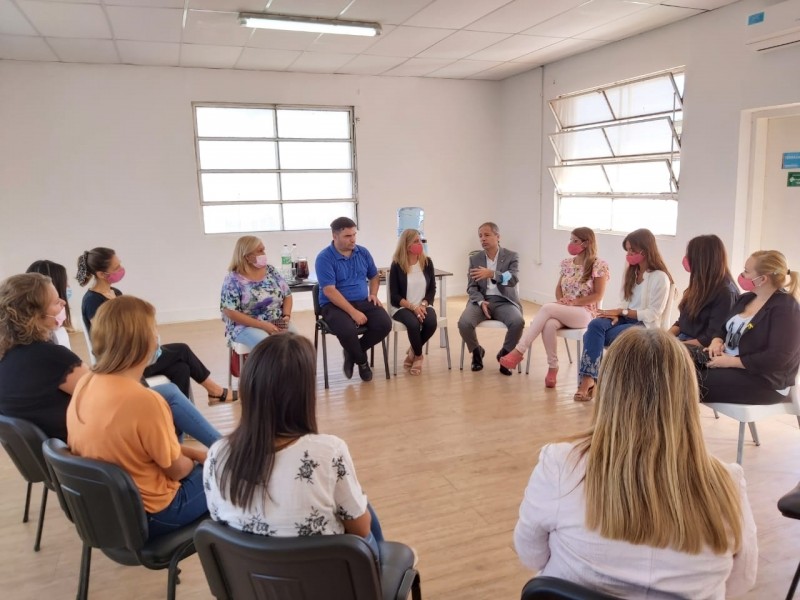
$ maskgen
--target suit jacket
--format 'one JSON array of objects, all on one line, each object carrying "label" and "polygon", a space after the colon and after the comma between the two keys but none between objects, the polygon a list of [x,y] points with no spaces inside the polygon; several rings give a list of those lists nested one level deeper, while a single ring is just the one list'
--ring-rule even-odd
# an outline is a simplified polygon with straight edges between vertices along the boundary
[{"label": "suit jacket", "polygon": [[[792,295],[779,290],[774,293],[754,316],[743,333],[739,342],[739,356],[746,370],[767,380],[774,390],[779,390],[794,385],[800,363],[800,306]],[[754,293],[744,293],[729,312],[729,318],[742,312],[747,304],[756,297]],[[726,340],[727,319],[717,333],[717,337]]]},{"label": "suit jacket", "polygon": [[[504,248],[500,247],[497,258],[497,269],[491,281],[497,285],[500,294],[522,310],[517,287],[518,281],[518,264],[519,260],[518,253]],[[486,300],[487,280],[476,281],[469,276],[468,269],[468,281],[467,292],[469,296],[469,302],[479,304]],[[486,252],[482,250],[469,257],[469,269],[478,267],[487,268]]]},{"label": "suit jacket", "polygon": [[[390,305],[394,308],[399,308],[401,300],[407,297],[408,280],[407,275],[400,267],[398,263],[392,262],[390,269],[389,279]],[[426,266],[423,272],[426,282],[426,291],[424,299],[427,301],[429,306],[433,304],[436,290],[436,284],[432,260],[428,257]]]}]

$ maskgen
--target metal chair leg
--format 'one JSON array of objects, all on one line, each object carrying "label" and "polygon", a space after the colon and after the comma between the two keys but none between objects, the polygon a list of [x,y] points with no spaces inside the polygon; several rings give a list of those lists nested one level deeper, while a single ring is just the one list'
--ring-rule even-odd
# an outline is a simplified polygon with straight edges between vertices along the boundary
[{"label": "metal chair leg", "polygon": [[742,465],[743,450],[744,436],[745,423],[740,421],[739,426],[739,431],[737,453],[737,464]]},{"label": "metal chair leg", "polygon": [[387,380],[391,378],[389,363],[388,358],[388,339],[384,338],[381,342],[382,346],[384,363],[385,371]]},{"label": "metal chair leg", "polygon": [[394,330],[394,357],[393,361],[394,365],[394,375],[397,376],[397,366],[398,344],[398,332]]},{"label": "metal chair leg", "polygon": [[[717,411],[714,408],[713,412],[715,419],[719,419],[719,415]],[[800,417],[798,417],[799,422],[800,424]]]},{"label": "metal chair leg", "polygon": [[460,365],[460,370],[464,371],[463,370],[464,361],[465,343],[462,338],[461,350]]},{"label": "metal chair leg", "polygon": [[32,489],[32,483],[28,481],[27,485],[26,498],[24,508],[23,523],[27,523],[29,519],[29,511],[30,501]]},{"label": "metal chair leg", "polygon": [[573,364],[573,361],[571,353],[569,346],[568,341],[565,337],[564,341],[568,356],[568,360],[570,364]]},{"label": "metal chair leg", "polygon": [[446,348],[447,358],[448,370],[451,370],[451,361],[449,341],[449,336],[448,329],[446,326],[444,329]]},{"label": "metal chair leg", "polygon": [[751,422],[749,423],[748,423],[753,441],[756,446],[760,446],[760,441],[757,433],[756,426],[755,422]]},{"label": "metal chair leg", "polygon": [[43,484],[43,492],[40,507],[38,524],[34,548],[34,551],[38,552],[40,550],[40,546],[47,503],[48,491],[47,486]]},{"label": "metal chair leg", "polygon": [[324,385],[325,389],[329,389],[328,372],[327,354],[326,341],[326,336],[325,331],[321,332],[321,337],[323,353],[323,358],[324,380]]},{"label": "metal chair leg", "polygon": [[800,580],[800,564],[799,564],[792,581],[788,592],[785,600],[792,600],[794,596],[798,583]]},{"label": "metal chair leg", "polygon": [[91,546],[84,544],[82,551],[79,585],[77,599],[80,600],[88,600],[89,579],[91,564]]}]

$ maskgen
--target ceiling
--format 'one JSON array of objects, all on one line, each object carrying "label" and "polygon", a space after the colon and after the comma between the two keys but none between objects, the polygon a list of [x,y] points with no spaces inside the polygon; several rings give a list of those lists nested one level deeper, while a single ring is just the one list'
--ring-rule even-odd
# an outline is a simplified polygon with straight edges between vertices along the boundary
[{"label": "ceiling", "polygon": [[[80,0],[0,0],[0,59],[32,61],[148,65],[342,74],[500,80],[524,71],[732,3],[737,0],[465,0]],[[287,14],[380,22],[384,32],[376,38],[247,29],[238,24],[238,11]]]}]

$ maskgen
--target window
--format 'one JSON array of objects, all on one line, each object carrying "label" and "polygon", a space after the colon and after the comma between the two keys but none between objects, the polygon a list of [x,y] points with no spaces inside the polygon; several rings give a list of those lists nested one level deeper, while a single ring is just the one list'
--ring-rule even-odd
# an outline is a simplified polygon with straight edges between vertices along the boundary
[{"label": "window", "polygon": [[355,218],[357,195],[352,108],[305,107],[268,105],[250,106],[229,106],[194,104],[199,185],[205,233],[218,233],[318,229],[328,228],[331,221],[340,216]]},{"label": "window", "polygon": [[557,164],[549,168],[556,190],[556,227],[568,229],[584,225],[600,231],[627,232],[644,226],[656,234],[675,235],[677,222],[677,203],[679,186],[684,77],[683,70],[674,70],[559,97],[549,102],[559,130],[549,137],[556,154]]}]

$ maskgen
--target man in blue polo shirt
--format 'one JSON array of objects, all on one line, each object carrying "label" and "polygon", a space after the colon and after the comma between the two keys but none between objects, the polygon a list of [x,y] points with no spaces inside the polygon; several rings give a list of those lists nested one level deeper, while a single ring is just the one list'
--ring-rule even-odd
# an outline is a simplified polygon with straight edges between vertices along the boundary
[{"label": "man in blue polo shirt", "polygon": [[[331,330],[339,340],[344,350],[344,374],[349,380],[353,375],[354,364],[358,365],[359,375],[364,382],[373,379],[367,356],[367,351],[388,336],[392,328],[391,320],[377,296],[379,285],[379,273],[371,255],[366,248],[356,245],[356,223],[347,217],[339,217],[331,223],[333,242],[318,254],[315,265],[316,274],[319,285],[319,301],[322,315]],[[367,332],[359,339],[357,332],[358,326],[367,326]]]}]

